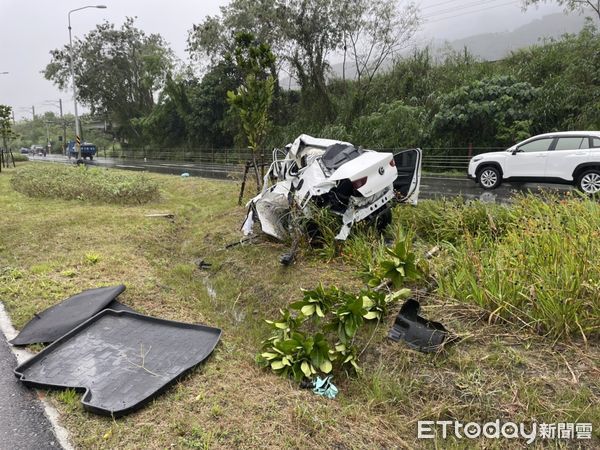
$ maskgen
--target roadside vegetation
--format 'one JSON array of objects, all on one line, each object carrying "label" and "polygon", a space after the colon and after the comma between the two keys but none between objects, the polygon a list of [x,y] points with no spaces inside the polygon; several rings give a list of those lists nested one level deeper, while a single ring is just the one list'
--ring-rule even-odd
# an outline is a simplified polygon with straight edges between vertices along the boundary
[{"label": "roadside vegetation", "polygon": [[[94,113],[88,120],[107,124],[105,137],[85,131],[101,147],[120,155],[191,157],[204,151],[217,156],[226,149],[254,147],[254,154],[287,144],[301,133],[346,140],[371,149],[425,147],[432,153],[466,154],[466,147],[505,148],[526,137],[550,131],[600,128],[600,89],[597,76],[600,72],[598,18],[595,13],[582,31],[511,53],[500,61],[482,61],[465,51],[439,51],[428,48],[412,49],[420,15],[413,5],[392,0],[373,2],[358,0],[351,6],[331,0],[253,2],[249,0],[239,0],[222,7],[219,13],[190,26],[187,44],[191,65],[179,68],[167,43],[160,35],[143,33],[130,18],[120,25],[102,23],[75,44],[75,75],[80,101]],[[254,69],[239,63],[238,36],[246,36],[258,48],[273,52],[264,77],[254,79],[259,83],[271,79],[271,88],[254,103],[267,105],[269,114],[245,114],[261,127],[264,139],[250,141],[238,108],[228,100],[228,92],[238,92]],[[68,85],[68,51],[54,49],[44,76],[60,87]],[[20,141],[45,137],[44,121],[38,119],[15,125]],[[344,67],[330,67],[326,58],[344,48]],[[53,136],[61,135],[63,122],[49,115]],[[584,2],[566,2],[574,10]],[[125,86],[136,86],[132,92],[124,92]],[[304,21],[294,20],[302,14]]]},{"label": "roadside vegetation", "polygon": [[[146,203],[129,205],[32,197],[14,191],[9,180],[18,171],[9,169],[0,176],[1,229],[0,254],[0,296],[16,327],[21,328],[33,314],[84,289],[122,282],[128,287],[119,299],[142,314],[221,327],[224,336],[210,359],[137,413],[115,420],[84,412],[72,393],[49,393],[77,447],[96,448],[412,448],[424,444],[416,439],[417,420],[577,422],[600,423],[599,341],[597,267],[593,255],[597,252],[598,204],[582,198],[520,198],[511,207],[454,201],[423,201],[416,207],[396,207],[393,221],[383,237],[360,225],[346,244],[336,249],[326,238],[321,248],[301,247],[297,263],[285,268],[278,261],[287,246],[262,238],[226,249],[226,245],[240,240],[239,227],[246,211],[237,205],[236,183],[148,174],[148,182],[161,184],[161,196]],[[333,401],[299,388],[293,376],[279,377],[256,362],[256,354],[271,353],[263,347],[277,327],[273,325],[289,306],[290,317],[309,317],[301,332],[311,334],[329,319],[339,325],[331,339],[346,338],[357,348],[355,365],[336,358],[330,370],[341,393]],[[367,303],[360,293],[386,280],[402,265],[407,276],[389,284],[391,294],[407,286],[423,306],[423,316],[443,323],[459,339],[438,354],[422,354],[385,338],[403,300],[385,302],[369,293]],[[329,366],[318,354],[312,367],[299,363],[290,375],[329,371]],[[490,442],[448,439],[436,443],[445,448],[462,448],[466,445],[490,446]],[[338,329],[344,306],[356,309],[355,324]],[[525,446],[523,441],[492,442],[492,446]],[[422,256],[437,244],[439,255],[427,260]],[[174,219],[145,216],[157,212],[172,212]],[[209,269],[199,269],[195,262],[200,258],[213,264]],[[597,447],[600,437],[596,429],[590,447]],[[326,318],[321,323],[317,305]]]},{"label": "roadside vegetation", "polygon": [[414,209],[397,209],[397,221],[416,230],[425,243],[442,245],[443,254],[432,263],[438,294],[478,305],[489,312],[488,320],[504,319],[516,326],[523,327],[554,338],[580,338],[584,341],[600,334],[600,286],[596,281],[600,276],[599,268],[594,255],[599,251],[600,207],[596,201],[570,193],[563,197],[547,194],[542,198],[531,195],[523,195],[516,198],[511,206],[506,206],[458,200],[424,202]]},{"label": "roadside vegetation", "polygon": [[60,164],[30,164],[17,169],[11,179],[11,185],[16,191],[31,197],[60,199],[119,204],[141,204],[158,199],[159,195],[159,184],[145,174],[114,171],[105,169],[88,167],[84,165],[78,166],[67,166]]}]

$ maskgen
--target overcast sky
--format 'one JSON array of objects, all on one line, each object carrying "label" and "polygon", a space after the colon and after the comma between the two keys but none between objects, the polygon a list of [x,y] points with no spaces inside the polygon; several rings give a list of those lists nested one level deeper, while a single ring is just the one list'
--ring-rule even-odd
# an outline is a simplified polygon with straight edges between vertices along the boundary
[{"label": "overcast sky", "polygon": [[[107,9],[87,9],[71,14],[73,36],[82,37],[102,21],[107,20],[120,26],[127,16],[136,17],[136,26],[148,33],[161,33],[179,58],[187,60],[185,49],[187,33],[194,23],[199,23],[207,15],[217,14],[221,5],[227,4],[229,0],[100,0],[96,3],[79,0],[0,0],[0,24],[3,42],[0,48],[0,72],[10,72],[0,75],[0,103],[13,106],[17,120],[23,117],[31,118],[31,105],[35,106],[36,114],[45,111],[58,111],[58,107],[46,102],[62,99],[64,112],[73,112],[72,94],[60,91],[40,73],[50,60],[49,50],[65,46],[68,42],[67,14],[69,10],[92,4],[106,4]],[[432,39],[451,40],[481,33],[511,30],[545,15],[562,11],[556,4],[546,4],[523,13],[518,1],[500,0],[417,0],[422,9],[422,17],[428,18],[419,35],[419,42],[426,42]]]}]

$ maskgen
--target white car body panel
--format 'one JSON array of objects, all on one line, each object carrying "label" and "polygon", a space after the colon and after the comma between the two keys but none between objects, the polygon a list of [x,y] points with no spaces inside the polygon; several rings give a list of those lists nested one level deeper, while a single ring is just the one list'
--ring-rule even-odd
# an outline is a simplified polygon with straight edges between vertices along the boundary
[{"label": "white car body panel", "polygon": [[348,162],[335,171],[328,179],[335,181],[346,179],[354,181],[367,176],[367,183],[357,190],[365,197],[369,197],[391,185],[398,176],[395,166],[389,165],[393,158],[393,154],[387,153],[373,152],[369,151],[362,154],[358,157]]}]

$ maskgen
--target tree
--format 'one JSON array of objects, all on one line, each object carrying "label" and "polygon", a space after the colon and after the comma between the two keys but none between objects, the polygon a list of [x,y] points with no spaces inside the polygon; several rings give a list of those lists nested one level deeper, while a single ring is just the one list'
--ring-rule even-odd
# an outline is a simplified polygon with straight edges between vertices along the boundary
[{"label": "tree", "polygon": [[529,83],[525,82],[517,82],[514,78],[507,76],[497,76],[476,81],[458,88],[442,97],[439,111],[433,118],[433,131],[444,140],[446,145],[465,145],[471,142],[481,145],[513,144],[519,137],[529,133],[533,118],[530,106],[538,94],[538,90]]},{"label": "tree", "polygon": [[351,12],[350,1],[330,0],[279,0],[278,4],[281,20],[281,26],[286,40],[289,44],[289,49],[286,57],[295,75],[302,90],[304,104],[310,115],[319,120],[332,118],[333,112],[332,104],[327,91],[326,75],[329,68],[328,56],[342,44],[345,29],[348,23],[355,23],[347,18],[347,13]]},{"label": "tree", "polygon": [[[574,11],[579,10],[584,12],[587,8],[591,8],[596,14],[600,21],[600,0],[552,0],[555,1],[560,5],[564,6],[566,10]],[[538,4],[542,2],[546,3],[546,2],[550,0],[523,0],[523,7],[526,8],[532,5]]]},{"label": "tree", "polygon": [[8,142],[14,135],[12,130],[11,123],[12,107],[5,105],[0,105],[0,135],[2,138],[3,146],[4,150],[8,148]]},{"label": "tree", "polygon": [[423,133],[423,119],[425,115],[423,108],[407,106],[400,99],[387,104],[381,104],[379,111],[360,117],[355,121],[352,142],[371,148],[381,148],[385,149],[416,147],[420,145]]},{"label": "tree", "polygon": [[401,11],[397,0],[356,0],[348,4],[348,10],[345,15],[348,21],[345,25],[343,47],[345,56],[349,51],[356,73],[356,78],[359,95],[359,108],[362,107],[362,102],[374,77],[386,62],[398,54],[408,43],[418,28],[419,22],[415,5],[409,2]]},{"label": "tree", "polygon": [[[171,70],[173,63],[173,54],[160,35],[154,34],[148,35],[135,27],[133,18],[128,18],[119,30],[112,24],[105,22],[99,25],[82,39],[76,39],[73,45],[73,64],[79,100],[91,109],[92,114],[101,116],[110,121],[119,128],[121,136],[128,139],[135,138],[135,131],[131,124],[131,120],[149,114],[154,105],[154,95],[164,84],[167,73]],[[53,82],[61,89],[66,89],[70,82],[69,61],[69,48],[51,50],[51,61],[45,68],[45,77]]]},{"label": "tree", "polygon": [[230,126],[227,92],[236,89],[242,82],[232,61],[222,60],[210,69],[200,80],[188,70],[173,77],[169,75],[155,107],[150,114],[135,122],[140,126],[141,134],[148,137],[152,143],[162,146],[204,146],[220,148],[232,145],[236,126]]},{"label": "tree", "polygon": [[227,92],[228,101],[234,110],[238,113],[243,130],[247,139],[248,145],[252,152],[252,163],[256,179],[257,191],[261,186],[257,161],[257,156],[266,136],[269,125],[269,111],[272,101],[275,81],[269,70],[273,63],[275,58],[268,44],[256,42],[253,35],[249,33],[240,33],[235,37],[236,47],[232,56],[240,73],[244,74],[244,82],[235,92],[231,91]]},{"label": "tree", "polygon": [[275,53],[280,54],[283,50],[283,35],[281,31],[280,20],[277,10],[276,0],[233,0],[228,4],[220,8],[220,16],[207,16],[202,23],[193,26],[188,35],[188,51],[193,59],[199,60],[208,57],[213,65],[223,60],[227,54],[233,53],[235,49],[235,37],[239,32],[252,33],[258,41],[268,44]]},{"label": "tree", "polygon": [[540,46],[535,46],[515,52],[504,62],[518,79],[529,82],[539,90],[531,106],[534,119],[532,132],[535,134],[561,130],[596,129],[600,128],[600,32],[590,23],[577,35],[568,35],[557,41],[548,42]]}]

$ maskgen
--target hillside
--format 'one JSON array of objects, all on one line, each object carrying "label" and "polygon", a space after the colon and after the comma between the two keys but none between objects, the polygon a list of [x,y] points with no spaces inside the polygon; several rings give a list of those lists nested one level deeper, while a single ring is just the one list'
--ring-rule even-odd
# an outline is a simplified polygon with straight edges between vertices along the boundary
[{"label": "hillside", "polygon": [[440,50],[449,48],[460,51],[466,47],[473,55],[484,60],[500,60],[512,51],[542,43],[547,39],[557,39],[566,34],[577,34],[583,27],[587,18],[581,15],[572,14],[568,15],[562,14],[552,14],[531,22],[524,26],[508,31],[497,33],[486,33],[444,43],[434,42],[434,46]]}]

